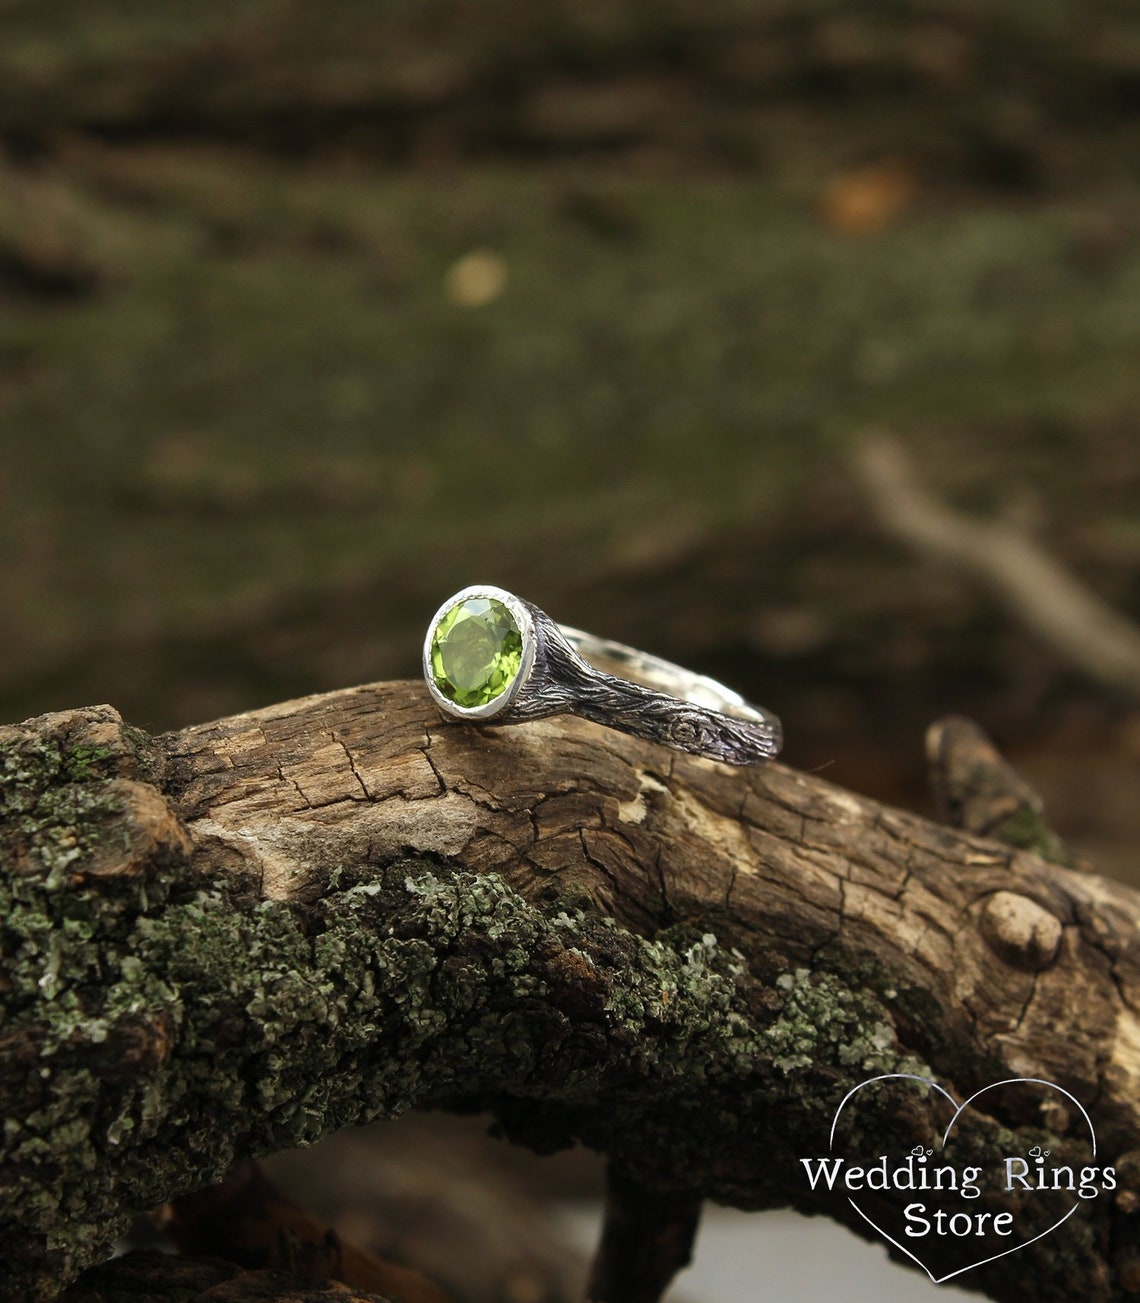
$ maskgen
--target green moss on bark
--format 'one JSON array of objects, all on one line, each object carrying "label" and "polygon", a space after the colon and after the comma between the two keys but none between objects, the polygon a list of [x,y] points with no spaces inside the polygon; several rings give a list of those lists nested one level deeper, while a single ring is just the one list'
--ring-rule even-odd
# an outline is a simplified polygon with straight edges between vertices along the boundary
[{"label": "green moss on bark", "polygon": [[1017,810],[992,830],[991,834],[994,838],[1012,846],[1032,852],[1049,861],[1071,868],[1076,867],[1077,862],[1075,857],[1049,825],[1042,809],[1022,804]]},{"label": "green moss on bark", "polygon": [[[759,1027],[748,1002],[749,978],[739,957],[706,934],[642,939],[581,910],[539,911],[498,880],[415,859],[343,871],[317,905],[241,901],[230,882],[204,880],[182,860],[96,880],[77,871],[126,833],[104,756],[24,735],[4,742],[0,801],[5,862],[0,881],[0,1109],[0,1272],[38,1298],[108,1251],[130,1212],[218,1179],[237,1156],[311,1143],[329,1131],[441,1100],[497,1107],[509,1128],[537,1106],[560,1116],[563,1138],[605,1146],[657,1181],[682,1184],[706,1168],[709,1146],[743,1154],[763,1137],[756,1109],[775,1089],[790,1100],[823,1081],[899,1067],[885,1013],[871,998],[800,970],[781,982],[776,1014]],[[716,1194],[744,1194],[745,1169],[738,1161]]]},{"label": "green moss on bark", "polygon": [[[239,875],[210,878],[192,865],[174,815],[139,777],[158,768],[151,746],[98,708],[0,733],[0,1278],[14,1298],[47,1299],[78,1270],[106,1253],[131,1212],[218,1180],[237,1157],[311,1143],[330,1131],[426,1105],[492,1110],[507,1133],[543,1151],[580,1141],[604,1150],[633,1180],[758,1208],[790,1203],[820,1211],[798,1179],[800,1156],[821,1152],[836,1105],[852,1087],[876,1074],[927,1071],[895,1038],[896,1021],[922,1020],[923,992],[895,990],[888,976],[827,946],[808,970],[773,954],[768,981],[714,936],[679,924],[653,937],[635,935],[569,898],[533,905],[495,875],[477,875],[429,858],[341,865],[315,900],[260,900]],[[885,1089],[853,1119],[852,1143],[933,1134],[921,1092],[899,1084]],[[1085,1232],[1025,1253],[1050,1258],[1063,1282],[1081,1280],[1096,1255]],[[139,839],[139,809],[160,829]]]}]

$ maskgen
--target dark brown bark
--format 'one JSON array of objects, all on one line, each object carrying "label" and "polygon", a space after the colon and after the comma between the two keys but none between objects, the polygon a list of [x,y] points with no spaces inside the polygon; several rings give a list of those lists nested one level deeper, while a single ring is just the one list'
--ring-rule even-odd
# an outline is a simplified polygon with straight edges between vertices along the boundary
[{"label": "dark brown bark", "polygon": [[589,1303],[658,1303],[676,1274],[690,1263],[702,1205],[701,1195],[685,1191],[658,1191],[629,1179],[612,1167],[608,1170],[604,1224],[587,1291]]}]

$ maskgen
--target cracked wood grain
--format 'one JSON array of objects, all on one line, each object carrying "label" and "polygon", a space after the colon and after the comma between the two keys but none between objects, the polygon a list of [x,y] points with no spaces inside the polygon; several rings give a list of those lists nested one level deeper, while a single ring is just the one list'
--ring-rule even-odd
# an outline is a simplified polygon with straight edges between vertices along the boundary
[{"label": "cracked wood grain", "polygon": [[[905,986],[919,986],[936,1000],[944,1033],[969,1037],[1020,1072],[1030,1064],[1064,1078],[1086,1096],[1098,1091],[1109,1066],[1124,1090],[1140,1096],[1140,1006],[1135,893],[1103,879],[1060,872],[1030,855],[885,808],[780,765],[737,771],[675,755],[571,719],[484,730],[434,721],[418,687],[402,686],[357,689],[186,731],[169,741],[171,762],[183,776],[180,801],[203,868],[231,849],[258,872],[262,896],[305,899],[318,892],[335,863],[390,856],[405,848],[452,857],[475,871],[500,873],[525,897],[538,900],[549,883],[580,892],[626,927],[649,931],[676,921],[707,923],[743,951],[776,946],[791,962],[810,964],[823,948],[841,941],[846,956],[886,964]],[[997,893],[1024,899],[1054,922],[1060,933],[1055,959],[1040,976],[1022,972],[993,951],[981,919]],[[1076,1021],[1066,998],[1074,972],[1085,972],[1093,957],[1106,972]]]},{"label": "cracked wood grain", "polygon": [[[107,707],[50,716],[0,735],[11,755],[10,809],[0,846],[14,895],[42,890],[45,916],[67,888],[72,914],[118,919],[101,963],[114,969],[113,947],[129,946],[134,970],[157,964],[164,990],[148,986],[158,1033],[136,1027],[137,1063],[109,1101],[97,1052],[69,1022],[68,1041],[102,1128],[118,1109],[132,1119],[113,1149],[95,1135],[85,1156],[101,1175],[61,1205],[78,1225],[217,1181],[232,1161],[419,1104],[491,1110],[508,1136],[542,1149],[580,1141],[607,1152],[630,1187],[757,1208],[792,1205],[864,1228],[843,1205],[806,1191],[797,1158],[820,1151],[825,1118],[852,1085],[879,1071],[933,1073],[961,1099],[1002,1076],[1038,1076],[1069,1089],[1094,1114],[1103,1162],[1121,1162],[1122,1190],[1007,1262],[979,1269],[971,1282],[996,1298],[1021,1298],[1030,1279],[1038,1298],[1126,1298],[1139,1206],[1140,1048],[1140,897],[1126,887],[876,803],[777,764],[742,771],[691,758],[567,717],[496,729],[439,721],[421,685],[393,682],[329,693],[149,739],[127,730]],[[31,974],[9,961],[10,1030],[0,1035],[0,1088],[7,1113],[27,1102],[24,1066],[64,1039]],[[969,1123],[971,1142],[993,1153],[1011,1135],[1077,1155],[1080,1143],[1063,1111],[1026,1100],[1001,1101]],[[94,1231],[50,1250],[51,1209],[31,1215],[8,1202],[0,1210],[26,1280],[93,1261],[102,1241]],[[875,1144],[938,1133],[931,1106],[900,1095]],[[6,1158],[10,1189],[35,1190],[44,1176],[15,1141]],[[183,1146],[179,1163],[140,1174],[138,1152]],[[123,1019],[91,1008],[84,1024],[120,1043]],[[58,984],[67,991],[72,954],[61,941]],[[90,830],[87,809],[97,798],[109,803]],[[38,813],[58,800],[56,823]],[[124,783],[150,794],[126,800]]]}]

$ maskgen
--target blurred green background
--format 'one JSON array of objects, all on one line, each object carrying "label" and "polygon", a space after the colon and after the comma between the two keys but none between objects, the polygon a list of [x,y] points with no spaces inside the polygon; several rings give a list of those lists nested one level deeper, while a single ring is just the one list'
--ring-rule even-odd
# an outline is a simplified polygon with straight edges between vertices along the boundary
[{"label": "blurred green background", "polygon": [[108,699],[141,726],[160,730],[351,682],[416,674],[423,627],[444,596],[477,579],[510,586],[562,619],[718,674],[785,716],[790,760],[876,796],[922,805],[922,727],[951,709],[975,714],[1046,791],[1062,829],[1103,867],[1132,876],[1140,716],[1083,678],[970,583],[918,561],[877,529],[851,469],[851,450],[870,428],[894,431],[931,487],[965,510],[1015,518],[1120,611],[1140,617],[1140,26],[1132,1],[954,0],[853,5],[836,0],[530,0],[302,3],[298,0],[0,0],[0,719]]}]

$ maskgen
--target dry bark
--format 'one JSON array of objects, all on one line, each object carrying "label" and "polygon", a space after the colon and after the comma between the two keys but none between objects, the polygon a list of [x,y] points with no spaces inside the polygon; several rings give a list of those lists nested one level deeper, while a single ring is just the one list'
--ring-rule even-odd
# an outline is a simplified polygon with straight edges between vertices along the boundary
[{"label": "dry bark", "polygon": [[[698,1196],[756,1209],[790,1205],[869,1231],[844,1200],[809,1191],[798,1159],[825,1152],[829,1122],[843,1095],[869,1076],[907,1071],[935,1077],[960,1099],[1002,1077],[1042,1077],[1074,1093],[1096,1121],[1099,1164],[1115,1164],[1119,1184],[1033,1245],[971,1273],[969,1283],[997,1299],[1119,1299],[1138,1287],[1134,1258],[1140,1187],[1140,896],[1124,887],[872,802],[776,764],[746,772],[693,760],[570,718],[482,731],[437,720],[422,686],[384,683],[297,701],[153,739],[125,727],[109,707],[52,715],[0,733],[2,937],[0,1087],[0,1267],[28,1298],[43,1298],[105,1251],[127,1214],[218,1181],[233,1162],[420,1104],[492,1110],[508,1135],[543,1150],[581,1141],[610,1155],[614,1189],[650,1191],[663,1211],[639,1236],[663,1246],[647,1270],[683,1259]],[[1077,1164],[1088,1149],[1073,1113],[1025,1092],[1003,1092],[962,1117],[962,1143],[987,1167],[1036,1143]],[[932,1142],[945,1120],[929,1096],[895,1083],[858,1114],[856,1141],[875,1146]]]}]

